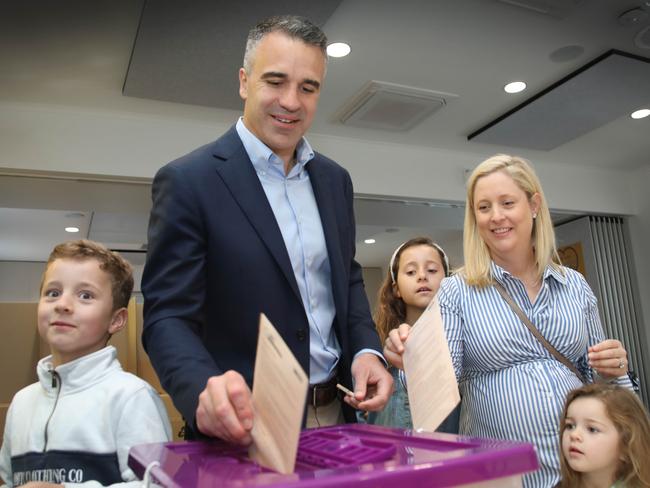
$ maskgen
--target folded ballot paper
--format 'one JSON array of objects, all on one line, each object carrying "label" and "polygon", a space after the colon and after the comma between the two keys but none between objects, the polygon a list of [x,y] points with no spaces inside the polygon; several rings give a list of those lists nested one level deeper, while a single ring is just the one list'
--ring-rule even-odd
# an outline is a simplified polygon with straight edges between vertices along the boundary
[{"label": "folded ballot paper", "polygon": [[444,330],[438,302],[436,295],[427,308],[413,326],[404,345],[405,350],[403,356],[404,370],[407,382],[410,408],[414,430],[434,431],[446,418],[453,410],[460,401],[460,396],[451,357]]},{"label": "folded ballot paper", "polygon": [[308,377],[280,335],[265,315],[261,314],[254,375],[252,398],[255,413],[252,432],[253,443],[249,449],[249,455],[251,459],[263,466],[284,474],[292,473],[294,469],[303,416],[309,384]]}]

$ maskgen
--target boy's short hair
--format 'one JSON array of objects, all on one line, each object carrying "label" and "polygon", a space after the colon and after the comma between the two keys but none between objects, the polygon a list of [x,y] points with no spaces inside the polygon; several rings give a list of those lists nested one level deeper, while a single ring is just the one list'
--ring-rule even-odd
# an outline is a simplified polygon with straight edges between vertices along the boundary
[{"label": "boy's short hair", "polygon": [[45,275],[51,263],[58,259],[72,259],[81,261],[91,259],[99,261],[100,269],[107,273],[110,279],[113,303],[113,311],[127,306],[131,296],[134,284],[131,264],[116,252],[110,250],[101,244],[90,240],[82,239],[78,240],[67,241],[57,245],[50,254],[46,266],[41,283],[41,292]]}]

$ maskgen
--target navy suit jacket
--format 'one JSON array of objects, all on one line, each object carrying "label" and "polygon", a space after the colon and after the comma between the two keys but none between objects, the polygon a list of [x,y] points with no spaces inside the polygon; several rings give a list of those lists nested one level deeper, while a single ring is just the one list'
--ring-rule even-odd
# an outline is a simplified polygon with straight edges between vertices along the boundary
[{"label": "navy suit jacket", "polygon": [[[210,377],[234,368],[252,385],[260,313],[266,314],[282,336],[304,369],[309,374],[309,325],[282,235],[264,191],[236,130],[233,126],[224,136],[162,167],[155,177],[152,189],[153,202],[148,233],[148,253],[142,281],[142,290],[145,297],[143,343],[162,384],[190,426],[194,428],[198,397]],[[381,350],[365,293],[360,265],[355,261],[355,230],[352,182],[346,170],[325,156],[317,155],[306,165],[320,214],[330,261],[332,287],[336,313],[333,327],[342,350],[338,371],[341,382],[352,385],[350,367],[353,356],[363,348]],[[354,421],[353,411],[343,408],[347,420]]]}]

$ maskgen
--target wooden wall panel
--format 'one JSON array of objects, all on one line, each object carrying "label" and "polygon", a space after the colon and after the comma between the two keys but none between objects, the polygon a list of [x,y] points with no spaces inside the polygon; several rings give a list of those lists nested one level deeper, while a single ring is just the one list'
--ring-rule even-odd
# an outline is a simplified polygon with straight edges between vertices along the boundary
[{"label": "wooden wall panel", "polygon": [[36,303],[0,303],[0,338],[0,365],[2,373],[0,377],[0,437],[4,432],[4,426],[7,409],[15,393],[24,387],[36,381],[35,367],[41,353],[36,318]]},{"label": "wooden wall panel", "polygon": [[173,405],[172,400],[162,387],[158,378],[142,345],[141,339],[143,323],[143,304],[137,304],[136,309],[136,345],[137,375],[149,383],[160,393],[168,412],[175,440],[180,440],[179,434],[184,424],[181,414],[176,409]]}]

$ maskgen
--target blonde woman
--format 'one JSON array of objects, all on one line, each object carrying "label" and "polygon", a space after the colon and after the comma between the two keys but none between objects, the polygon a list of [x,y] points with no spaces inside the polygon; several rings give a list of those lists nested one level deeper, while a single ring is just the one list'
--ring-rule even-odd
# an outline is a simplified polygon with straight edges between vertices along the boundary
[{"label": "blonde woman", "polygon": [[[477,166],[468,180],[464,230],[464,266],[458,273],[442,282],[439,293],[439,303],[462,397],[460,433],[474,436],[534,442],[538,453],[541,469],[524,477],[524,487],[553,487],[560,479],[558,425],[566,394],[582,384],[581,380],[542,345],[522,322],[494,286],[500,284],[547,340],[572,363],[587,381],[593,381],[592,367],[602,378],[630,387],[627,371],[627,353],[618,340],[604,340],[595,297],[582,275],[561,265],[556,251],[554,232],[547,203],[539,181],[531,166],[520,158],[501,154],[492,157]],[[384,351],[388,361],[401,368],[401,355],[409,327],[404,325],[389,334]]]}]

